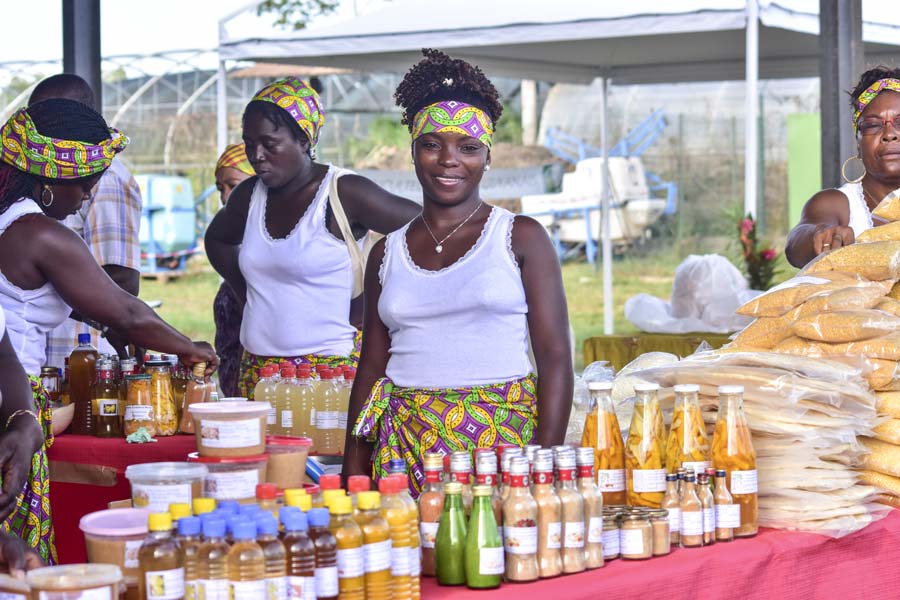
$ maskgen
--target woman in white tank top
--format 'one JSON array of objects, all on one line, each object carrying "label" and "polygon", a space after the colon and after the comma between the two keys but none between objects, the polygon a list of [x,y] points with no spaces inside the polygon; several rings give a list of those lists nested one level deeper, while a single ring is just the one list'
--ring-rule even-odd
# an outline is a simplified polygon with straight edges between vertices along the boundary
[{"label": "woman in white tank top", "polygon": [[[361,307],[361,301],[353,303],[353,267],[349,249],[328,204],[332,179],[340,174],[335,167],[314,162],[314,149],[326,118],[317,93],[303,80],[286,77],[262,88],[248,105],[243,116],[243,138],[248,159],[257,174],[236,187],[224,207],[211,222],[205,237],[209,261],[231,286],[244,308],[239,340],[244,349],[238,384],[240,394],[252,400],[262,368],[287,362],[325,367],[356,365],[359,317],[351,314],[354,307]],[[383,234],[396,230],[419,213],[415,203],[392,195],[364,177],[349,174],[341,176],[336,189],[354,235],[359,239],[369,230]]]},{"label": "woman in white tank top", "polygon": [[[412,153],[425,204],[420,216],[373,248],[366,277],[366,305],[361,363],[352,392],[343,475],[372,474],[378,479],[387,475],[390,459],[405,460],[411,493],[417,495],[423,482],[422,455],[427,452],[471,451],[479,447],[536,443],[546,447],[563,443],[571,405],[573,379],[566,303],[558,259],[544,228],[533,220],[481,202],[479,191],[480,180],[489,167],[493,125],[503,112],[495,88],[478,68],[437,51],[425,50],[426,58],[412,68],[394,93],[413,138]],[[536,375],[528,358],[529,333],[536,361]]]},{"label": "woman in white tank top", "polygon": [[[870,213],[884,197],[900,187],[900,69],[877,67],[864,73],[851,96],[857,142],[857,155],[847,159],[842,168],[842,173],[847,183],[838,189],[826,189],[815,194],[805,205],[800,222],[790,233],[786,246],[786,256],[793,266],[801,268],[821,253],[854,243],[859,235],[868,229],[884,223]],[[863,175],[857,179],[848,179],[856,176],[852,171],[851,162],[862,166]]]}]

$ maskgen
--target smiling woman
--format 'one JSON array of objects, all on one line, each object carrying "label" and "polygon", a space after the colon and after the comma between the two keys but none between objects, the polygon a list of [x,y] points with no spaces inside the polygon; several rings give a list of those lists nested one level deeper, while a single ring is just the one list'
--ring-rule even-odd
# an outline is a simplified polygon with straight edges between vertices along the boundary
[{"label": "smiling woman", "polygon": [[[871,214],[872,209],[889,193],[900,187],[900,69],[877,67],[864,73],[851,95],[851,105],[854,111],[854,125],[857,135],[857,155],[847,159],[841,170],[846,182],[841,188],[821,190],[809,200],[804,208],[800,223],[790,232],[785,254],[792,265],[802,267],[821,253],[853,243],[862,232],[884,223]],[[853,162],[860,162],[864,170],[862,176],[852,179],[848,172]]]}]

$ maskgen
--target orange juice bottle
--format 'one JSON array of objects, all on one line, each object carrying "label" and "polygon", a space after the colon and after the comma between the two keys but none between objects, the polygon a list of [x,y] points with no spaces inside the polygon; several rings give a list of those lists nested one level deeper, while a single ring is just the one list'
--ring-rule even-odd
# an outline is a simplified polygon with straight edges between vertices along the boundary
[{"label": "orange juice bottle", "polygon": [[588,386],[591,395],[592,407],[586,418],[581,445],[593,448],[595,455],[594,469],[598,487],[602,493],[604,505],[622,505],[626,503],[625,478],[625,465],[624,444],[611,396],[612,382],[590,382]]},{"label": "orange juice bottle", "polygon": [[379,491],[381,495],[381,515],[388,523],[391,535],[392,552],[393,599],[398,600],[412,600],[412,572],[411,561],[412,553],[409,517],[409,512],[403,500],[399,495],[400,485],[399,480],[393,477],[389,477],[379,480]]},{"label": "orange juice bottle", "polygon": [[364,559],[366,600],[391,600],[392,592],[391,553],[391,544],[390,529],[386,520],[380,514],[381,502],[379,493],[372,491],[360,491],[357,496],[358,513],[355,518],[363,534],[363,553]]},{"label": "orange juice bottle", "polygon": [[341,600],[366,600],[366,594],[363,547],[363,534],[360,528],[351,518],[353,509],[350,497],[346,496],[338,496],[333,499],[329,507],[331,518],[329,529],[336,539],[337,551],[339,593]]},{"label": "orange juice bottle", "polygon": [[313,439],[314,444],[315,404],[315,390],[310,378],[311,372],[309,365],[300,365],[297,369],[297,387],[296,394],[293,400],[293,426],[289,434],[296,437],[305,437]]},{"label": "orange juice bottle", "polygon": [[409,560],[410,564],[410,593],[413,600],[420,598],[421,556],[421,538],[419,530],[419,518],[418,505],[409,492],[407,476],[397,474],[390,477],[396,481],[397,494],[407,509],[407,521],[409,526],[410,540]]},{"label": "orange juice bottle", "polygon": [[232,535],[234,542],[227,556],[227,569],[230,598],[265,598],[266,569],[265,556],[262,549],[255,541],[256,533],[256,524],[250,520],[239,517],[233,523],[233,530]]},{"label": "orange juice bottle", "polygon": [[756,535],[758,528],[758,486],[756,456],[749,427],[742,407],[743,387],[734,385],[719,386],[719,410],[712,445],[712,460],[714,469],[726,471],[728,487],[734,503],[740,506],[740,526],[734,530],[734,537],[746,537]]}]

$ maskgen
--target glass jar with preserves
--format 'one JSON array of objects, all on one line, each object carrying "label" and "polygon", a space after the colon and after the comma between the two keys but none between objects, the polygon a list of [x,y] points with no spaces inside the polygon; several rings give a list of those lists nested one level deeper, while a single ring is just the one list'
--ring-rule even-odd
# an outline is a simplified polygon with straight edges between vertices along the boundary
[{"label": "glass jar with preserves", "polygon": [[603,494],[604,505],[622,504],[626,503],[625,482],[625,459],[623,439],[612,401],[612,382],[590,382],[588,386],[591,394],[592,407],[586,418],[581,445],[594,448],[594,468],[598,486]]},{"label": "glass jar with preserves", "polygon": [[144,374],[126,375],[126,401],[124,421],[124,432],[126,436],[133,434],[143,426],[151,437],[156,436],[156,419],[151,397],[151,376]]},{"label": "glass jar with preserves", "polygon": [[719,411],[712,444],[712,460],[714,469],[726,471],[728,487],[734,503],[740,506],[740,526],[734,530],[734,537],[746,537],[756,535],[758,528],[758,484],[755,452],[749,427],[742,408],[743,386],[719,386]]},{"label": "glass jar with preserves", "polygon": [[94,436],[102,438],[122,437],[122,432],[119,419],[119,409],[118,386],[115,381],[112,361],[102,360],[97,362],[99,370],[92,392],[92,409],[94,429]]},{"label": "glass jar with preserves", "polygon": [[50,367],[46,366],[41,368],[40,377],[42,388],[49,394],[50,399],[54,406],[58,404],[60,393],[60,383],[59,370],[55,367]]},{"label": "glass jar with preserves", "polygon": [[151,404],[153,408],[156,427],[156,435],[161,437],[175,435],[178,426],[177,409],[175,403],[174,391],[171,379],[170,362],[161,360],[144,363],[145,373],[150,376]]},{"label": "glass jar with preserves", "polygon": [[710,466],[709,453],[709,442],[706,432],[706,427],[699,404],[699,386],[695,384],[674,385],[675,396],[673,413],[666,451],[666,466],[668,473],[675,473],[680,467],[696,474],[702,473]]},{"label": "glass jar with preserves", "polygon": [[620,549],[622,558],[630,560],[642,560],[652,557],[652,530],[649,516],[643,512],[633,512],[624,516],[620,531]]},{"label": "glass jar with preserves", "polygon": [[625,459],[627,498],[629,506],[640,506],[659,509],[666,487],[665,456],[664,452],[665,432],[658,396],[659,385],[653,383],[637,383],[634,387],[636,397],[625,450]]},{"label": "glass jar with preserves", "polygon": [[616,559],[620,557],[620,521],[621,513],[614,509],[608,511],[604,510],[603,531],[602,541],[603,551],[603,557],[605,561]]},{"label": "glass jar with preserves", "polygon": [[655,510],[650,513],[651,530],[652,536],[652,552],[653,556],[660,556],[669,554],[671,550],[671,543],[668,511],[664,509]]}]

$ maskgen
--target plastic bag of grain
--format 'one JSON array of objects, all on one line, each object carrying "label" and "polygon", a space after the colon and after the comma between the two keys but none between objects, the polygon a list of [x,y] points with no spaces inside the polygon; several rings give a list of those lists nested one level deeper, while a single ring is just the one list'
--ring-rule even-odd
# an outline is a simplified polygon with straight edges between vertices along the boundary
[{"label": "plastic bag of grain", "polygon": [[896,221],[900,220],[900,189],[896,189],[885,196],[873,210],[872,213],[875,216],[888,221]]},{"label": "plastic bag of grain", "polygon": [[862,286],[873,286],[872,282],[845,276],[836,277],[797,276],[775,287],[744,304],[736,310],[738,314],[751,317],[777,317],[785,314],[813,297],[849,287]]},{"label": "plastic bag of grain", "polygon": [[872,281],[892,280],[896,281],[900,275],[900,241],[891,240],[866,243],[852,244],[821,255],[804,269],[803,275],[815,275],[819,273],[832,271],[857,274]]},{"label": "plastic bag of grain", "polygon": [[889,240],[900,240],[900,220],[866,230],[857,237],[855,241],[862,243]]},{"label": "plastic bag of grain", "polygon": [[834,343],[859,341],[881,336],[893,332],[900,331],[900,317],[876,310],[845,310],[808,315],[797,319],[793,325],[793,331],[797,336],[807,339]]}]

